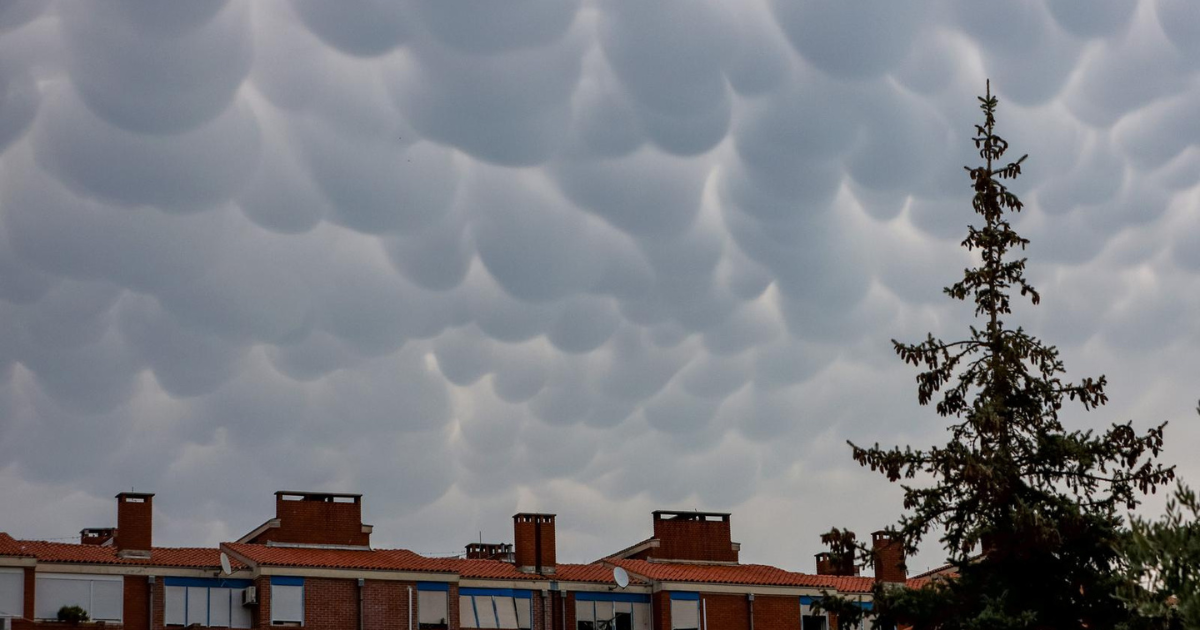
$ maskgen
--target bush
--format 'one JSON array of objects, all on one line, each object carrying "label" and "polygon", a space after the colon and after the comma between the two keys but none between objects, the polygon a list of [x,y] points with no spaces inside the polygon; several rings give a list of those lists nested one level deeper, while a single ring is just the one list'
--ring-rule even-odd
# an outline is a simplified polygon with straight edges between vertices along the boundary
[{"label": "bush", "polygon": [[77,605],[64,606],[59,609],[57,613],[57,617],[59,621],[76,625],[82,622],[89,621],[89,616],[86,610]]}]

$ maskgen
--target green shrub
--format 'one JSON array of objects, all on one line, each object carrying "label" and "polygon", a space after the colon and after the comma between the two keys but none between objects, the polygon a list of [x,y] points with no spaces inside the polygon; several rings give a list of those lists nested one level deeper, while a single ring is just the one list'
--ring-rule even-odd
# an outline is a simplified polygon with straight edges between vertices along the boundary
[{"label": "green shrub", "polygon": [[65,622],[76,625],[82,622],[89,621],[89,616],[86,610],[76,604],[71,606],[64,606],[59,609],[57,613],[57,617],[59,621]]}]

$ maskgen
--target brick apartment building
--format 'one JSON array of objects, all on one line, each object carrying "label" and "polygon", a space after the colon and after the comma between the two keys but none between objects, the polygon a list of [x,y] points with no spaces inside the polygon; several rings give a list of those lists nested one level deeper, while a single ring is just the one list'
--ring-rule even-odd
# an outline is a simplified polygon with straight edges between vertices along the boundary
[{"label": "brick apartment building", "polygon": [[[327,630],[835,630],[837,620],[811,614],[810,604],[825,591],[858,596],[867,608],[875,579],[915,586],[925,579],[907,580],[899,548],[881,531],[873,540],[882,567],[876,577],[859,577],[853,567],[834,567],[826,554],[817,554],[817,574],[794,573],[771,566],[740,564],[738,543],[731,541],[729,513],[653,512],[653,536],[588,565],[557,562],[554,514],[515,514],[513,544],[468,544],[464,558],[429,558],[404,549],[375,549],[370,546],[371,526],[361,523],[361,495],[305,492],[276,492],[276,515],[240,539],[214,548],[153,547],[153,494],[117,494],[117,528],[84,528],[79,544],[16,539],[0,531],[0,625],[17,630],[64,627],[56,618],[60,606],[77,605],[88,611],[93,625],[132,630],[158,630],[175,627],[234,628],[296,627]],[[615,582],[619,567],[629,579],[624,588]]]}]

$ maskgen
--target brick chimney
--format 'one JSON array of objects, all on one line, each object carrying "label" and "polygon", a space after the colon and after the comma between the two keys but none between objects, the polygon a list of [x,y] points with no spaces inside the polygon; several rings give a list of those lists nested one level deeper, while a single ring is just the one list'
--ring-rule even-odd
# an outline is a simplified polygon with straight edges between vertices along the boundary
[{"label": "brick chimney", "polygon": [[466,559],[476,559],[499,560],[509,562],[513,562],[513,548],[511,544],[503,543],[471,543],[466,546]]},{"label": "brick chimney", "polygon": [[86,528],[80,531],[80,544],[100,546],[104,545],[113,539],[117,533],[117,528],[106,527],[104,528]]},{"label": "brick chimney", "polygon": [[334,545],[361,547],[369,547],[371,526],[362,524],[362,494],[280,491],[276,493],[276,516],[278,526],[266,530],[249,542],[264,544],[268,543]]},{"label": "brick chimney", "polygon": [[680,560],[737,563],[740,545],[731,541],[730,513],[672,511],[653,511],[653,523],[654,539],[659,540],[659,546],[649,557],[667,560]]},{"label": "brick chimney", "polygon": [[149,557],[152,546],[152,523],[153,505],[152,500],[155,494],[149,493],[124,492],[117,495],[118,507],[117,528],[113,539],[120,557]]},{"label": "brick chimney", "polygon": [[818,575],[845,576],[855,576],[859,575],[859,569],[855,565],[853,557],[846,558],[842,559],[841,566],[834,562],[833,555],[829,552],[816,553],[816,569]]},{"label": "brick chimney", "polygon": [[907,579],[904,551],[901,543],[896,537],[895,533],[881,530],[872,534],[873,550],[875,565],[875,580],[887,583],[904,583]]},{"label": "brick chimney", "polygon": [[551,574],[555,572],[556,562],[555,529],[555,514],[520,513],[513,516],[514,522],[514,561],[519,570],[532,573]]}]

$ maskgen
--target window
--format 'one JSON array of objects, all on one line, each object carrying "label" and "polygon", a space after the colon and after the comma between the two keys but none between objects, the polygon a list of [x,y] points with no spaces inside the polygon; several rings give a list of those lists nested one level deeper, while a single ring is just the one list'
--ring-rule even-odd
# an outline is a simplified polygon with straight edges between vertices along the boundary
[{"label": "window", "polygon": [[448,628],[448,595],[449,585],[445,583],[418,583],[418,618],[420,630],[440,630]]},{"label": "window", "polygon": [[460,593],[460,617],[459,624],[461,628],[529,630],[531,615],[531,592],[522,590],[461,588]]},{"label": "window", "polygon": [[24,599],[24,570],[19,568],[14,569],[6,568],[0,568],[0,618],[7,617],[23,617]]},{"label": "window", "polygon": [[806,601],[802,598],[801,609],[801,630],[828,630],[828,617],[824,614],[819,614],[814,612],[811,607],[811,598]]},{"label": "window", "polygon": [[687,593],[673,592],[670,594],[671,600],[671,617],[673,630],[699,630],[699,598],[697,593]]},{"label": "window", "polygon": [[576,630],[650,630],[649,595],[629,593],[576,592],[575,596],[576,602]]},{"label": "window", "polygon": [[37,574],[35,584],[35,617],[39,619],[57,619],[58,610],[64,606],[77,605],[87,611],[91,620],[102,621],[122,622],[124,584],[122,576],[75,574]]},{"label": "window", "polygon": [[271,623],[275,625],[295,624],[304,625],[304,593],[303,578],[274,576],[271,579],[270,593]]},{"label": "window", "polygon": [[576,603],[576,616],[577,630],[595,630],[595,610],[594,601],[581,601],[577,598]]},{"label": "window", "polygon": [[242,590],[253,583],[248,580],[165,577],[164,582],[164,619],[167,626],[186,626],[195,624],[200,626],[213,627],[251,628],[251,611],[241,604]]}]

